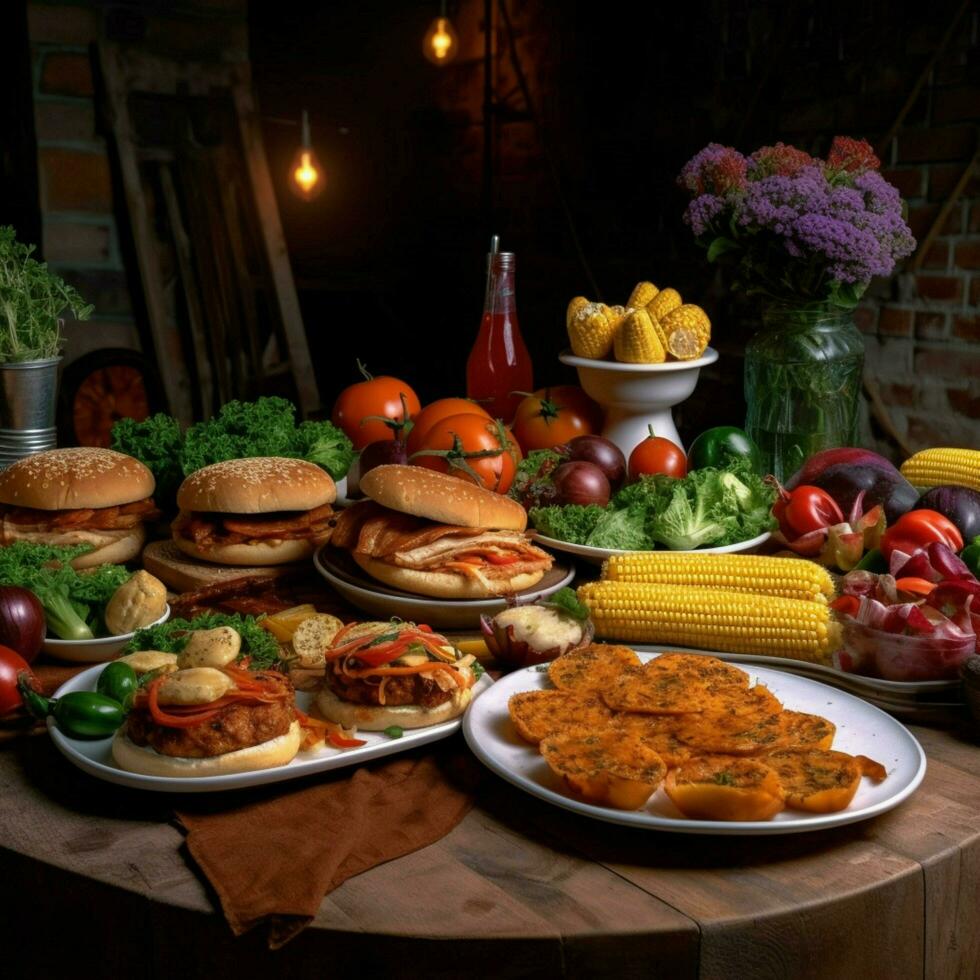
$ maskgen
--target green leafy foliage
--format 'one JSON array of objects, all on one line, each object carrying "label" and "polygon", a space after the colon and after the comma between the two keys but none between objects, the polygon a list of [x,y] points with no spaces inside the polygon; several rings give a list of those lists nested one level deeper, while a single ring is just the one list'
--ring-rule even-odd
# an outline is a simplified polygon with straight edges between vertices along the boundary
[{"label": "green leafy foliage", "polygon": [[67,309],[79,320],[85,320],[92,314],[93,307],[84,303],[77,291],[49,269],[47,265],[31,258],[36,246],[17,243],[14,227],[0,225],[0,363],[20,362],[58,357],[62,346],[61,318]]},{"label": "green leafy foliage", "polygon": [[770,512],[776,494],[752,469],[751,459],[733,459],[727,468],[707,467],[692,471],[680,479],[661,475],[645,476],[620,490],[607,508],[575,506],[536,508],[529,513],[533,526],[543,534],[573,543],[610,549],[647,550],[660,546],[675,550],[688,550],[732,544],[750,539],[776,526]]},{"label": "green leafy foliage", "polygon": [[97,633],[104,633],[103,615],[105,606],[117,588],[129,579],[131,574],[124,566],[107,564],[79,572],[71,567],[70,561],[92,549],[87,546],[64,548],[19,541],[0,549],[0,584],[20,586],[34,593],[42,604],[48,629],[58,637],[70,640],[91,639]]},{"label": "green leafy foliage", "polygon": [[250,657],[250,669],[269,669],[275,667],[280,659],[280,647],[274,636],[260,625],[254,617],[237,614],[209,613],[188,620],[180,618],[171,619],[164,623],[138,630],[126,648],[126,653],[145,650],[179,653],[187,645],[191,632],[227,626],[238,632],[242,640],[242,646],[239,658]]},{"label": "green leafy foliage", "polygon": [[158,413],[143,421],[124,418],[115,423],[112,429],[111,449],[138,458],[152,471],[156,482],[155,498],[168,505],[175,499],[177,490],[184,476],[181,466],[180,455],[183,444],[183,436],[177,420],[163,413]]},{"label": "green leafy foliage", "polygon": [[587,605],[579,600],[574,589],[566,586],[551,595],[543,604],[552,606],[578,620],[583,621],[589,619],[590,611]]}]

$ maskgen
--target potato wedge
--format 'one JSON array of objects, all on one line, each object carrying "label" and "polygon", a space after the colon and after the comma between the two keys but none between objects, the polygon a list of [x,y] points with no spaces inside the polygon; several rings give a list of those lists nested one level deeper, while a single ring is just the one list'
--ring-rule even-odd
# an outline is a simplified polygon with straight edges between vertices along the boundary
[{"label": "potato wedge", "polygon": [[177,663],[179,668],[205,667],[220,668],[232,664],[237,658],[241,650],[241,635],[229,625],[206,630],[196,630],[192,632],[183,650],[178,654]]},{"label": "potato wedge", "polygon": [[726,712],[704,712],[684,720],[676,730],[677,739],[700,753],[746,756],[757,755],[785,747],[789,739],[780,722],[781,715],[764,712],[744,714],[733,714]]},{"label": "potato wedge", "polygon": [[178,669],[178,657],[176,653],[151,650],[142,650],[119,657],[119,661],[129,664],[139,677],[152,671],[165,672],[172,672]]},{"label": "potato wedge", "polygon": [[780,724],[788,738],[786,749],[813,749],[830,750],[836,733],[836,726],[828,719],[821,716],[788,710],[784,710],[780,718]]},{"label": "potato wedge", "polygon": [[877,783],[882,782],[887,776],[887,771],[883,765],[863,755],[859,755],[854,757],[857,761],[863,775],[867,776]]},{"label": "potato wedge", "polygon": [[794,750],[777,752],[766,756],[765,762],[775,770],[786,794],[786,803],[790,808],[817,813],[827,813],[843,810],[850,804],[858,789],[862,776],[862,767],[856,758],[842,752],[814,749],[807,751]]},{"label": "potato wedge", "polygon": [[207,704],[220,698],[236,687],[235,682],[220,670],[210,667],[192,667],[166,674],[158,690],[158,700],[161,705],[196,705]]},{"label": "potato wedge", "polygon": [[613,712],[595,695],[574,693],[557,690],[539,690],[515,694],[509,699],[508,708],[511,718],[520,737],[534,745],[554,733],[584,732],[602,729],[610,725],[614,717]]},{"label": "potato wedge", "polygon": [[290,642],[297,627],[309,616],[316,614],[316,607],[311,604],[302,604],[262,618],[260,624],[283,643]]},{"label": "potato wedge", "polygon": [[704,755],[692,759],[669,771],[664,782],[664,789],[677,808],[686,816],[693,819],[736,821],[760,821],[769,819],[785,808],[785,794],[776,771],[762,761],[721,755]]},{"label": "potato wedge", "polygon": [[617,677],[625,667],[639,668],[641,661],[634,651],[625,646],[602,644],[592,644],[586,647],[559,657],[552,662],[548,670],[549,678],[556,688],[576,692],[601,690]]},{"label": "potato wedge", "polygon": [[607,729],[586,734],[552,735],[542,741],[539,748],[550,768],[561,777],[569,788],[589,802],[618,809],[635,810],[642,807],[661,783],[667,771],[666,764],[658,754],[641,741],[626,738],[622,730]]},{"label": "potato wedge", "polygon": [[705,692],[703,685],[694,679],[666,670],[651,670],[644,667],[631,667],[623,669],[615,679],[601,690],[601,696],[608,706],[617,711],[636,712],[652,714],[686,714],[700,711]]},{"label": "potato wedge", "polygon": [[702,685],[709,694],[730,689],[745,690],[749,683],[749,675],[744,671],[715,657],[699,654],[665,653],[647,662],[646,667],[651,670],[664,670],[676,675],[688,678]]},{"label": "potato wedge", "polygon": [[328,614],[314,614],[305,618],[296,628],[292,637],[292,646],[295,656],[290,660],[291,664],[306,668],[313,668],[323,666],[325,662],[325,653],[330,647],[333,638],[343,626],[342,621],[336,617]]}]

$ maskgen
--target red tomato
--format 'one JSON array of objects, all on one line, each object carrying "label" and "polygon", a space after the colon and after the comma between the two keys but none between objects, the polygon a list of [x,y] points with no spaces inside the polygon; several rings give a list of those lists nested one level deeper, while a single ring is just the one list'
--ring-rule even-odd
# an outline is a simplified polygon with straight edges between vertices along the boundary
[{"label": "red tomato", "polygon": [[786,538],[791,540],[813,531],[842,523],[844,519],[842,512],[832,497],[825,491],[815,486],[801,485],[788,492],[788,496],[780,499],[773,508],[773,514],[779,522],[781,530]]},{"label": "red tomato", "polygon": [[687,472],[687,457],[681,448],[668,439],[656,436],[650,426],[650,435],[635,447],[631,453],[628,462],[629,480],[635,482],[641,475],[662,474],[677,478],[683,478]]},{"label": "red tomato", "polygon": [[413,419],[413,427],[408,437],[407,444],[409,454],[420,448],[427,432],[438,422],[448,417],[461,414],[474,414],[490,420],[491,416],[477,403],[468,399],[456,397],[450,397],[436,400],[423,408]]},{"label": "red tomato", "polygon": [[[334,405],[331,417],[332,423],[342,429],[351,440],[356,450],[360,450],[372,442],[394,438],[395,432],[392,427],[374,417],[387,418],[397,422],[405,421],[405,408],[410,419],[420,412],[420,402],[412,388],[405,382],[390,376],[371,377],[366,375],[367,380],[349,386],[341,392]],[[405,400],[404,407],[401,395]]]},{"label": "red tomato", "polygon": [[473,414],[461,414],[442,419],[429,429],[418,452],[438,451],[438,455],[415,455],[410,462],[475,482],[487,489],[504,494],[511,486],[521,454],[513,435],[500,421]]},{"label": "red tomato", "polygon": [[18,688],[18,679],[21,674],[25,674],[30,681],[33,688],[38,686],[27,662],[18,653],[6,646],[0,646],[0,717],[22,706],[23,700]]},{"label": "red tomato", "polygon": [[576,436],[594,434],[600,430],[602,422],[601,409],[580,387],[568,385],[541,389],[523,399],[518,406],[513,425],[514,434],[524,452],[552,447],[567,442]]}]

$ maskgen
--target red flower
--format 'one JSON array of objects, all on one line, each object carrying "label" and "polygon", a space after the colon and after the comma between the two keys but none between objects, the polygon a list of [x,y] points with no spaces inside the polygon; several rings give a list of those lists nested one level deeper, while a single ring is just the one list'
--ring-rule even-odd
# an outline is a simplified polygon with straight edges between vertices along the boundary
[{"label": "red flower", "polygon": [[860,173],[870,170],[879,170],[880,162],[869,143],[864,140],[857,140],[843,136],[836,136],[833,141],[827,160],[828,169],[851,173]]},{"label": "red flower", "polygon": [[814,164],[814,159],[808,153],[780,142],[773,146],[762,147],[751,155],[755,173],[762,176],[769,176],[773,175],[793,177],[806,167]]}]

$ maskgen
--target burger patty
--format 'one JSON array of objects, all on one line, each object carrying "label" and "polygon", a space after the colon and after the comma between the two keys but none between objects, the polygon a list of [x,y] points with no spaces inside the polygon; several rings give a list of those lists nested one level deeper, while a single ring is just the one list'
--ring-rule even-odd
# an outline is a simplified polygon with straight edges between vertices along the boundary
[{"label": "burger patty", "polygon": [[154,520],[162,516],[151,497],[144,500],[102,508],[84,508],[69,510],[45,510],[4,506],[0,510],[4,524],[8,522],[22,530],[30,529],[41,532],[64,530],[125,530],[133,528],[145,521]]},{"label": "burger patty", "polygon": [[[453,691],[442,691],[436,683],[420,674],[415,675],[393,676],[388,677],[384,689],[386,706],[418,705],[424,708],[432,708],[450,701],[453,696]],[[327,682],[335,694],[342,699],[353,703],[377,706],[381,704],[380,697],[380,684],[376,681],[371,683],[369,678],[350,678],[338,673],[328,673],[326,677]]]},{"label": "burger patty", "polygon": [[177,757],[204,758],[216,756],[262,743],[287,733],[295,717],[292,683],[280,674],[264,672],[256,675],[275,682],[277,687],[289,691],[289,697],[281,701],[271,703],[247,702],[229,705],[221,709],[219,714],[205,723],[186,728],[170,728],[154,722],[147,707],[134,708],[128,715],[126,733],[135,744],[150,747],[164,755]]},{"label": "burger patty", "polygon": [[237,544],[249,541],[278,540],[309,540],[319,544],[329,539],[335,515],[331,506],[326,504],[309,511],[243,515],[202,512],[181,513],[173,524],[174,532],[200,546]]}]

